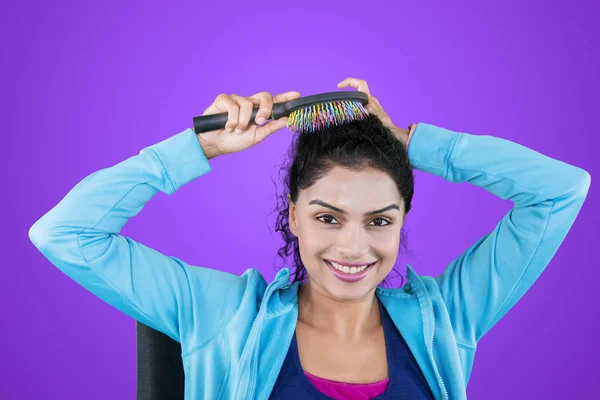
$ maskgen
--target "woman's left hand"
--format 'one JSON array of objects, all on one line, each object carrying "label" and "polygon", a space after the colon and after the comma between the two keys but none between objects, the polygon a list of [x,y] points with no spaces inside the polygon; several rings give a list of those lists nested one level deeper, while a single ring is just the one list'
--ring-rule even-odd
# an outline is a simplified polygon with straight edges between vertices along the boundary
[{"label": "woman's left hand", "polygon": [[386,127],[390,129],[398,140],[399,140],[407,146],[409,138],[410,131],[397,127],[390,118],[382,107],[377,98],[371,95],[367,82],[357,78],[348,77],[338,84],[338,88],[353,87],[360,91],[365,93],[369,96],[368,103],[365,107],[369,112],[377,116]]}]

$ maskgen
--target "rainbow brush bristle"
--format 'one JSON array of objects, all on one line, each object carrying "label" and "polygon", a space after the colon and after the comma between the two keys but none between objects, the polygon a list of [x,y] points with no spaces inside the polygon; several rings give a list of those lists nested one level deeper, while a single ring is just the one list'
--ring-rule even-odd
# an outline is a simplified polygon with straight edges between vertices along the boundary
[{"label": "rainbow brush bristle", "polygon": [[291,112],[286,126],[289,130],[299,133],[306,133],[334,126],[338,126],[350,122],[363,119],[368,116],[368,112],[360,101],[338,101],[313,105]]}]

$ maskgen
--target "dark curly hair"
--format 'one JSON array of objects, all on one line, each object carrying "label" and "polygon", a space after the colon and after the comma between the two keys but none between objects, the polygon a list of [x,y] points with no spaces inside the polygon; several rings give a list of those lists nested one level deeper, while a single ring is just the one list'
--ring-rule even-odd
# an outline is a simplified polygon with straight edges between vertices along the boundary
[{"label": "dark curly hair", "polygon": [[[294,264],[290,269],[294,270],[292,282],[303,281],[307,278],[307,273],[301,259],[298,238],[293,235],[289,227],[289,207],[288,192],[293,204],[297,201],[300,190],[308,188],[325,175],[336,165],[352,170],[359,171],[369,168],[375,168],[388,174],[395,182],[405,205],[405,214],[410,210],[414,187],[413,169],[404,143],[397,139],[389,128],[385,127],[376,115],[369,114],[367,118],[349,123],[295,136],[288,152],[288,156],[279,170],[279,174],[284,173],[284,190],[277,194],[277,206],[273,212],[277,212],[276,229],[281,235],[286,244],[278,250],[278,255],[283,259],[285,267],[288,256],[293,252]],[[401,246],[406,250],[406,234],[403,227],[401,233]],[[382,282],[384,286],[389,285],[388,276]],[[403,278],[401,274],[394,268],[395,272]]]}]

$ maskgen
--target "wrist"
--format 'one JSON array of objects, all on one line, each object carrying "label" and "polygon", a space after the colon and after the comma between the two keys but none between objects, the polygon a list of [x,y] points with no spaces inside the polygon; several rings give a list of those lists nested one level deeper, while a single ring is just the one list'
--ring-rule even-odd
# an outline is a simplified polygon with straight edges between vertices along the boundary
[{"label": "wrist", "polygon": [[207,159],[208,160],[209,160],[219,155],[217,151],[215,150],[213,146],[211,146],[204,141],[203,142],[202,137],[200,134],[196,134],[199,143],[201,148]]},{"label": "wrist", "polygon": [[392,130],[394,134],[395,137],[407,147],[408,146],[409,134],[409,130],[403,129],[399,127],[395,126]]},{"label": "wrist", "polygon": [[409,131],[407,140],[406,145],[407,150],[412,137],[416,129],[417,125],[418,124],[411,124],[410,126],[409,124],[408,131]]}]

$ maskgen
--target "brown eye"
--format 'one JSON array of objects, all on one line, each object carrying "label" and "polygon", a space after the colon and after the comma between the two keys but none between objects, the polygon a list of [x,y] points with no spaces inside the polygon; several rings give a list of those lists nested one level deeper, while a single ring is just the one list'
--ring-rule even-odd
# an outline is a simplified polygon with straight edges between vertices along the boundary
[{"label": "brown eye", "polygon": [[[372,221],[372,222],[379,221],[380,223],[373,225],[376,226],[385,226],[390,224],[392,223],[388,220],[384,218],[377,218]],[[381,224],[382,223],[384,224]]]},{"label": "brown eye", "polygon": [[329,222],[327,222],[321,219],[325,219],[330,220],[330,219],[335,220],[335,218],[333,216],[329,215],[325,215],[317,217],[317,221],[318,220],[326,224],[332,224]]}]

